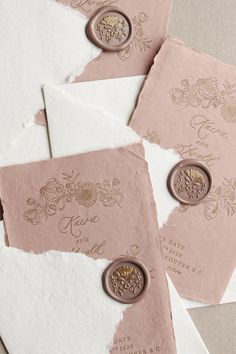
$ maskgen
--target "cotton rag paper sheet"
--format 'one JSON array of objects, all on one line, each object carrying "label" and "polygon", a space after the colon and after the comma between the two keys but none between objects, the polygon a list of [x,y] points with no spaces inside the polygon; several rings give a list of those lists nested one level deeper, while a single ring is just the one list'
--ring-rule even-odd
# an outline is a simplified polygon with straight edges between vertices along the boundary
[{"label": "cotton rag paper sheet", "polygon": [[77,354],[96,354],[100,353],[108,354],[117,326],[123,318],[123,312],[129,307],[113,300],[105,294],[102,288],[102,274],[110,262],[106,260],[94,260],[82,254],[53,252],[37,255],[26,253],[16,249],[4,247],[0,249],[0,333],[9,353],[14,354],[43,354],[47,353],[54,354],[64,353]]},{"label": "cotton rag paper sheet", "polygon": [[[66,155],[80,151],[90,151],[121,144],[129,140],[131,144],[135,139],[140,140],[129,127],[126,126],[131,112],[136,100],[137,94],[142,83],[144,77],[135,77],[131,78],[100,81],[103,93],[98,99],[94,94],[97,87],[97,82],[85,83],[44,88],[45,94],[53,154],[58,155]],[[208,352],[190,318],[182,306],[181,301],[169,279],[169,287],[172,306],[172,314],[178,354],[188,354],[191,348],[191,354],[204,354]],[[145,142],[145,152],[146,158],[152,159],[151,153],[160,155],[160,166],[164,165],[168,169],[168,163],[175,163],[177,155]],[[151,178],[157,182],[153,186],[158,186],[163,176],[160,172],[159,166],[154,157],[155,163],[151,168],[149,164],[149,173],[151,173]],[[72,137],[72,143],[64,149],[60,143],[64,132]],[[122,93],[124,88],[125,93],[120,100],[120,104],[116,106],[116,94],[120,88]],[[160,193],[165,205],[168,199],[164,194],[165,190],[157,191],[156,194]],[[167,211],[171,206],[171,202],[161,216],[159,207],[159,220],[164,218]],[[80,96],[86,105],[86,115],[84,115],[84,104],[80,104]],[[185,320],[184,333],[182,324]],[[101,110],[103,106],[103,115],[101,118]],[[91,137],[85,141],[84,136]],[[114,112],[116,119],[112,116],[112,112]],[[112,93],[109,89],[113,87]],[[105,99],[109,95],[109,100]]]},{"label": "cotton rag paper sheet", "polygon": [[[157,218],[147,164],[144,158],[144,147],[139,143],[116,149],[109,149],[22,165],[17,165],[6,167],[0,169],[0,187],[1,197],[4,213],[4,221],[7,238],[10,246],[39,253],[48,250],[58,250],[79,253],[84,253],[94,258],[106,258],[112,260],[125,256],[135,257],[146,265],[151,277],[150,287],[142,300],[138,302],[127,310],[116,332],[111,352],[118,353],[121,344],[125,345],[130,350],[161,351],[166,354],[176,354],[171,315],[169,296],[158,232]],[[145,328],[139,325],[144,321]]]},{"label": "cotton rag paper sheet", "polygon": [[82,72],[86,64],[100,54],[100,50],[93,46],[85,35],[85,27],[88,19],[82,14],[53,0],[1,0],[0,5],[0,43],[1,47],[0,56],[0,74],[1,78],[0,99],[1,103],[0,110],[1,121],[0,146],[0,159],[5,158],[7,148],[22,132],[24,123],[29,121],[44,105],[43,96],[41,91],[43,83],[59,83],[66,82],[68,78]]},{"label": "cotton rag paper sheet", "polygon": [[84,72],[78,79],[80,81],[96,80],[147,74],[152,64],[154,58],[165,38],[167,24],[172,3],[172,0],[102,0],[59,0],[60,2],[71,6],[89,17],[90,17],[100,8],[104,6],[116,6],[126,13],[130,18],[134,26],[134,39],[128,47],[119,52],[102,52],[102,55],[87,66]]},{"label": "cotton rag paper sheet", "polygon": [[149,141],[153,133],[158,139],[156,143],[165,148],[172,148],[181,155],[182,159],[193,159],[202,161],[210,171],[213,181],[210,193],[200,204],[188,207],[183,205],[175,210],[170,217],[167,224],[161,230],[165,264],[168,272],[180,294],[191,299],[212,304],[219,303],[225,291],[236,264],[235,250],[236,246],[235,230],[236,226],[236,163],[234,151],[236,151],[236,68],[225,64],[207,55],[202,54],[186,46],[180,41],[173,39],[168,39],[157,56],[139,97],[137,106],[130,124],[133,129]]}]

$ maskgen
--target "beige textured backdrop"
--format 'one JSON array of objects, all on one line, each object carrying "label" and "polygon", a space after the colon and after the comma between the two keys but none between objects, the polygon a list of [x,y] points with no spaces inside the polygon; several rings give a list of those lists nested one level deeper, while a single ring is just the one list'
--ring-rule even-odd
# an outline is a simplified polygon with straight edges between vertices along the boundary
[{"label": "beige textured backdrop", "polygon": [[[168,34],[179,38],[192,47],[203,52],[205,52],[229,64],[236,65],[236,0],[174,0],[173,8],[169,25]],[[192,318],[210,353],[211,354],[236,354],[236,303],[195,309],[189,311]]]},{"label": "beige textured backdrop", "polygon": [[169,27],[169,34],[176,36],[191,46],[199,50],[207,53],[230,64],[236,65],[236,0],[174,0],[173,9]]},{"label": "beige textured backdrop", "polygon": [[0,341],[0,354],[7,354],[7,352],[1,340]]},{"label": "beige textured backdrop", "polygon": [[205,308],[200,308],[189,310],[190,315],[192,318],[210,353],[211,354],[236,354],[236,303],[231,303],[233,304],[228,304],[213,306]]}]

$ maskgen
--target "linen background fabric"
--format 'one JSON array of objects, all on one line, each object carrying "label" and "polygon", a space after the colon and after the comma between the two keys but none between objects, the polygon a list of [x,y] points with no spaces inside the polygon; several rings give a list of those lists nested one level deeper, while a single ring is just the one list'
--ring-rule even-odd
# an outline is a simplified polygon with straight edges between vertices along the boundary
[{"label": "linen background fabric", "polygon": [[168,34],[176,36],[182,40],[187,44],[198,50],[205,52],[227,63],[236,65],[236,21],[235,0],[229,0],[225,1],[219,0],[174,0],[168,32]]},{"label": "linen background fabric", "polygon": [[215,354],[235,354],[236,350],[236,335],[235,337],[236,329],[236,303],[227,304],[207,307],[194,309],[189,310],[189,313],[197,328],[205,343],[208,348],[210,353]]}]

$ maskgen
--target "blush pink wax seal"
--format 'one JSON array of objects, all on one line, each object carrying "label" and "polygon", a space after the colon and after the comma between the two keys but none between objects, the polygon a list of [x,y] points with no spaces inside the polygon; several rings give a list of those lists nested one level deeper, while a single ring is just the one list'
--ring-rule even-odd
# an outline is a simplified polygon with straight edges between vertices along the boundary
[{"label": "blush pink wax seal", "polygon": [[124,49],[129,45],[133,38],[133,25],[131,21],[127,15],[117,7],[102,7],[89,21],[86,27],[86,33],[89,39],[97,46],[106,51],[120,51]]},{"label": "blush pink wax seal", "polygon": [[129,257],[123,257],[110,264],[110,265],[105,271],[103,275],[103,286],[106,293],[115,300],[122,303],[126,304],[130,304],[135,303],[143,299],[148,288],[150,283],[150,277],[149,273],[144,264],[139,261],[135,258]]},{"label": "blush pink wax seal", "polygon": [[191,205],[197,205],[207,196],[210,191],[212,183],[212,179],[211,174],[208,168],[201,162],[197,160],[192,159],[188,159],[180,162],[173,168],[169,175],[168,180],[168,188],[173,197],[179,201],[184,204]]}]

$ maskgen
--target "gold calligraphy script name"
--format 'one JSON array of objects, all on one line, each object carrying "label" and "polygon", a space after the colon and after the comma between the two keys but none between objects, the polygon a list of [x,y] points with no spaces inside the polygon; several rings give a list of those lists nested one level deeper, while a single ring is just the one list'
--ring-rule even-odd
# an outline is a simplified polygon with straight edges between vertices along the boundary
[{"label": "gold calligraphy script name", "polygon": [[27,201],[28,208],[23,215],[24,220],[34,225],[39,224],[42,220],[46,220],[60,211],[64,210],[65,206],[73,202],[78,203],[81,207],[88,208],[94,207],[97,203],[101,203],[105,207],[112,207],[116,205],[120,207],[125,198],[119,187],[119,181],[116,177],[111,180],[106,180],[101,183],[95,183],[88,181],[81,181],[79,173],[75,174],[73,171],[70,173],[63,173],[62,181],[61,181],[54,177],[49,179],[46,184],[40,189],[38,198],[29,197]]},{"label": "gold calligraphy script name", "polygon": [[72,235],[73,237],[78,238],[81,236],[82,232],[82,227],[89,224],[95,224],[99,222],[99,220],[98,216],[95,216],[83,218],[80,216],[67,216],[69,217],[65,217],[61,218],[58,224],[58,230],[62,233],[66,234],[68,233]]},{"label": "gold calligraphy script name", "polygon": [[91,247],[90,248],[86,250],[82,250],[81,247],[76,248],[75,246],[72,250],[72,252],[77,253],[82,253],[88,256],[96,255],[100,256],[103,255],[105,246],[106,245],[106,241],[104,239],[103,241],[99,243],[97,242]]},{"label": "gold calligraphy script name", "polygon": [[219,137],[223,139],[227,139],[229,135],[228,134],[227,132],[221,129],[216,127],[216,124],[209,119],[205,117],[202,115],[195,115],[190,121],[190,126],[195,130],[197,130],[197,132],[199,139],[204,140],[207,138],[209,133],[214,135],[218,135]]},{"label": "gold calligraphy script name", "polygon": [[186,145],[182,144],[178,144],[173,147],[184,159],[186,155],[187,155],[194,158],[199,160],[203,162],[208,166],[210,167],[213,166],[216,161],[220,160],[220,157],[215,156],[212,154],[211,154],[204,155],[200,153],[199,152],[198,148],[194,147],[194,145],[192,144]]},{"label": "gold calligraphy script name", "polygon": [[73,8],[77,8],[82,10],[86,12],[90,12],[91,11],[93,7],[100,8],[106,6],[110,6],[119,1],[120,0],[71,0],[71,5]]}]

